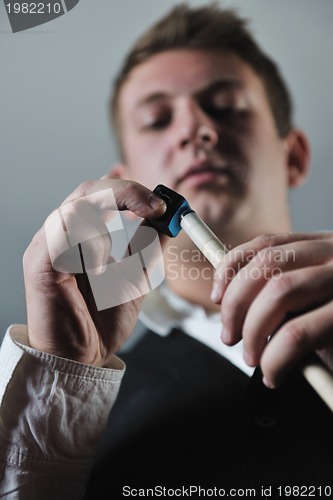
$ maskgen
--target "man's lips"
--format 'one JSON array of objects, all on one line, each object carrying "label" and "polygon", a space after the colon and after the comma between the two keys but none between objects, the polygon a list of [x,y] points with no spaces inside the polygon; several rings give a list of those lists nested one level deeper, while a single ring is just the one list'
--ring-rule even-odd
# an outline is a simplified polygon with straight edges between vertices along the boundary
[{"label": "man's lips", "polygon": [[177,185],[185,183],[193,185],[213,181],[218,177],[227,175],[229,170],[226,165],[217,165],[210,163],[206,162],[201,164],[195,164],[186,169],[185,173],[178,178],[176,183]]}]

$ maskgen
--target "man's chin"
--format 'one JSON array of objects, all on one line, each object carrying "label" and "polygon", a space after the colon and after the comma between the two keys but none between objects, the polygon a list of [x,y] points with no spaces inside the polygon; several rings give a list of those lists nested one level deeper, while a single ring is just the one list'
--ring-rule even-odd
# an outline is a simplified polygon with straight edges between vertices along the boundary
[{"label": "man's chin", "polygon": [[232,198],[232,194],[229,190],[217,185],[210,184],[204,185],[205,184],[192,188],[184,187],[178,191],[181,195],[182,194],[194,210],[198,212],[205,207],[215,207],[220,206],[222,207],[230,203]]},{"label": "man's chin", "polygon": [[210,226],[213,231],[223,232],[230,224],[236,209],[236,202],[226,193],[222,193],[211,190],[201,190],[196,193],[182,194],[186,198],[192,209],[196,211],[199,216]]}]

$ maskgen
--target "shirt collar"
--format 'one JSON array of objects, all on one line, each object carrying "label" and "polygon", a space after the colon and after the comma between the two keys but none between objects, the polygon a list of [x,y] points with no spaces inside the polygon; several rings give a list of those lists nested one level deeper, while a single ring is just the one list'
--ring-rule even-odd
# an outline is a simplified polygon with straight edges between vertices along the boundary
[{"label": "shirt collar", "polygon": [[191,303],[177,295],[163,282],[160,286],[145,296],[139,318],[142,323],[148,328],[162,336],[166,336],[171,332],[173,328],[180,327],[186,319],[190,318],[197,319],[209,319],[213,321],[220,321],[220,317],[219,313],[206,313],[205,309],[201,306]]}]

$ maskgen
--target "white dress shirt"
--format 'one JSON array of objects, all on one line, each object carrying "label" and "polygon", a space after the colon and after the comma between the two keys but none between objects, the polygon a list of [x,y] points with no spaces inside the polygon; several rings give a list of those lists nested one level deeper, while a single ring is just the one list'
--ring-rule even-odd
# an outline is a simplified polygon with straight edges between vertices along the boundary
[{"label": "white dress shirt", "polygon": [[248,366],[243,359],[243,346],[242,341],[233,346],[228,346],[222,343],[221,338],[222,327],[220,313],[206,313],[205,309],[201,306],[192,304],[178,296],[163,284],[160,287],[149,294],[143,304],[140,316],[141,321],[146,326],[160,335],[165,336],[169,334],[174,326],[183,330],[187,334],[203,343],[227,359],[249,376],[253,374],[254,368]]}]

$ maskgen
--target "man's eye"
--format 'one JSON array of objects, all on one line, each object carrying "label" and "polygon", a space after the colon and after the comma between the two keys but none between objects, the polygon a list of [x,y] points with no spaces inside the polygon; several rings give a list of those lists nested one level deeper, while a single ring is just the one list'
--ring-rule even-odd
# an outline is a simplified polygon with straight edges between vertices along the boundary
[{"label": "man's eye", "polygon": [[149,130],[160,130],[167,127],[171,122],[171,116],[172,115],[169,114],[161,116],[148,120],[144,125],[144,129]]},{"label": "man's eye", "polygon": [[211,116],[215,118],[226,119],[232,119],[244,115],[244,110],[231,106],[221,106],[213,104],[209,106],[207,110]]}]

